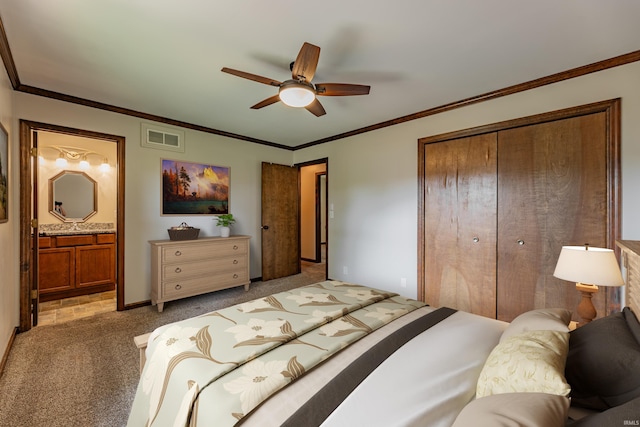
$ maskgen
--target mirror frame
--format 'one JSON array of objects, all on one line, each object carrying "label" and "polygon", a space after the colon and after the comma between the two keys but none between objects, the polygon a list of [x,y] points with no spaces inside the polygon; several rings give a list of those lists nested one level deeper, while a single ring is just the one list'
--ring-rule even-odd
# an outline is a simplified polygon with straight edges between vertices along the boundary
[{"label": "mirror frame", "polygon": [[[84,222],[91,217],[97,214],[98,190],[96,181],[84,172],[68,170],[64,170],[48,180],[49,194],[49,213],[62,221],[67,223],[72,222]],[[54,206],[54,187],[55,181],[66,175],[79,175],[85,178],[91,183],[93,183],[93,210],[83,217],[81,218],[72,218],[66,217],[55,211]]]}]

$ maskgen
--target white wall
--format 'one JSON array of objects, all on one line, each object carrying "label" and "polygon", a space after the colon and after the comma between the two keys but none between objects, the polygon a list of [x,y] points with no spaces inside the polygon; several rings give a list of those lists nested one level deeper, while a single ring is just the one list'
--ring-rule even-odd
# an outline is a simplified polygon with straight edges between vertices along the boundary
[{"label": "white wall", "polygon": [[[622,172],[622,239],[640,240],[640,185],[640,62],[623,66],[428,117],[372,132],[294,152],[294,161],[298,163],[325,157],[329,157],[329,204],[334,204],[334,218],[329,219],[329,277],[370,285],[415,298],[417,294],[417,142],[419,138],[615,98],[622,98],[621,166]],[[401,278],[407,278],[407,287],[401,287]]]},{"label": "white wall", "polygon": [[9,180],[8,197],[9,209],[7,213],[8,221],[0,224],[0,360],[3,355],[13,331],[19,325],[19,298],[18,294],[19,284],[19,249],[17,228],[19,224],[19,201],[18,192],[19,168],[15,167],[18,156],[18,149],[15,143],[17,130],[14,126],[13,113],[13,93],[9,79],[3,66],[0,75],[0,121],[8,134],[8,152],[10,160],[9,164],[3,164]]},{"label": "white wall", "polygon": [[238,219],[231,233],[251,235],[251,277],[261,276],[260,239],[261,161],[291,164],[292,156],[291,151],[274,148],[191,130],[185,130],[185,154],[142,147],[140,143],[142,120],[135,118],[22,93],[15,93],[15,118],[23,119],[122,136],[126,137],[125,183],[125,304],[131,304],[150,299],[150,253],[148,240],[168,239],[167,228],[185,222],[201,229],[200,236],[220,235],[211,216],[161,216],[161,158],[208,163],[230,167],[230,211]]},{"label": "white wall", "polygon": [[[334,218],[329,219],[329,277],[371,285],[414,298],[417,294],[417,140],[422,137],[618,97],[622,97],[622,238],[640,240],[640,223],[637,219],[640,205],[640,139],[640,62],[567,81],[341,140],[293,152],[194,131],[186,130],[186,153],[174,153],[140,147],[141,120],[134,118],[22,93],[12,93],[5,74],[0,82],[0,119],[9,131],[12,144],[10,172],[13,181],[10,196],[11,209],[9,223],[0,225],[0,344],[5,343],[18,322],[19,257],[18,118],[124,136],[126,140],[125,249],[126,305],[146,300],[150,297],[149,250],[147,240],[167,238],[166,229],[185,220],[191,225],[200,227],[202,236],[219,234],[210,217],[160,217],[160,159],[167,158],[191,161],[204,161],[231,167],[231,211],[238,219],[233,233],[252,235],[251,277],[260,276],[260,173],[262,161],[286,164],[298,163],[329,157],[329,203],[334,207]],[[407,287],[401,287],[401,278],[407,278]]]}]

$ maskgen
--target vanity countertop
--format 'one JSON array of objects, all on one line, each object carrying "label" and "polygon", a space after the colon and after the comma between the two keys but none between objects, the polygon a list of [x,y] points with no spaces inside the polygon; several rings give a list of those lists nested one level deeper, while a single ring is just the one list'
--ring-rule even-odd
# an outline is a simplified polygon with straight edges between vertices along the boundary
[{"label": "vanity countertop", "polygon": [[43,224],[39,226],[39,236],[56,236],[71,235],[94,234],[102,234],[115,233],[116,231],[113,223],[64,223],[60,224]]},{"label": "vanity countertop", "polygon": [[58,230],[40,231],[39,236],[55,236],[72,235],[95,234],[103,234],[114,233],[117,231],[114,229],[83,229],[73,230],[70,229],[66,230]]}]

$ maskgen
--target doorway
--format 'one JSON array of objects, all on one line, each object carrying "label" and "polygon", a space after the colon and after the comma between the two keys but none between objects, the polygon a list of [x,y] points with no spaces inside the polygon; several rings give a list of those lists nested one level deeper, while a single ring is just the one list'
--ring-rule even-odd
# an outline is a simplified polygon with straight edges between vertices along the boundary
[{"label": "doorway", "polygon": [[[20,259],[20,332],[25,331],[37,325],[41,299],[55,299],[56,295],[67,295],[72,298],[83,293],[93,293],[92,299],[116,297],[115,309],[124,310],[124,160],[125,138],[118,136],[42,123],[20,120],[20,234],[21,238]],[[112,191],[109,212],[100,212],[97,201],[98,189],[94,187],[95,194],[86,198],[94,197],[93,207],[75,215],[66,216],[53,206],[56,201],[53,196],[58,176],[70,175],[87,177],[88,187],[99,184],[90,184],[94,179],[86,171],[71,171],[75,168],[90,168],[92,163],[101,167],[104,176],[111,175]],[[45,225],[51,236],[57,228],[75,230],[87,238],[82,230],[99,228],[100,224],[114,224],[114,232],[102,234],[88,233],[96,242],[95,248],[84,242],[79,247],[58,247],[56,239],[40,237]],[[38,279],[42,262],[47,262],[56,258],[69,260],[68,265],[61,269],[62,275],[67,274],[79,286],[75,289],[61,287],[42,290]],[[54,177],[39,177],[39,173],[48,174],[52,172],[40,168],[41,156],[46,159],[52,156],[73,162],[74,166],[60,166],[63,170]],[[93,267],[81,269],[79,265],[84,259],[106,266],[106,277],[100,276]],[[41,259],[40,244],[53,246],[44,249],[51,259]],[[105,218],[109,221],[104,223],[94,222]],[[57,270],[49,270],[57,278]],[[115,290],[108,294],[115,281]],[[91,216],[93,221],[85,222]],[[64,145],[61,140],[68,141]]]},{"label": "doorway", "polygon": [[300,170],[300,209],[301,223],[300,232],[301,260],[303,268],[324,269],[326,278],[328,269],[327,262],[327,204],[328,188],[327,184],[328,166],[328,159],[325,158],[297,165]]}]

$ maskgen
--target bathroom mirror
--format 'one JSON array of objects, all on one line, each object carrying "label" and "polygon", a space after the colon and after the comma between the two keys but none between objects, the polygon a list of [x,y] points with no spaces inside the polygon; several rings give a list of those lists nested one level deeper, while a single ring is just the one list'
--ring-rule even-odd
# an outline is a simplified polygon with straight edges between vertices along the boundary
[{"label": "bathroom mirror", "polygon": [[97,213],[97,182],[83,172],[73,171],[64,171],[49,179],[49,212],[64,222],[83,222]]}]

